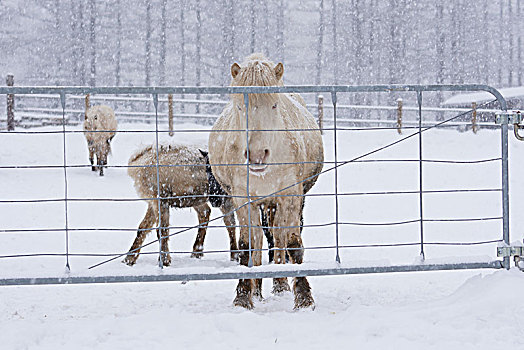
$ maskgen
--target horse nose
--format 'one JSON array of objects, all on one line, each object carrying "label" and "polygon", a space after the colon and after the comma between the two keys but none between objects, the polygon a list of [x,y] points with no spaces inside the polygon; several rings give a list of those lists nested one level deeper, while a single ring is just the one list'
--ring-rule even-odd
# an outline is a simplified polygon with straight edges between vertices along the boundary
[{"label": "horse nose", "polygon": [[[269,157],[270,151],[269,149],[257,150],[251,150],[250,148],[249,155],[249,164],[265,164],[268,157]],[[245,150],[244,155],[244,156],[247,160],[247,150]]]}]

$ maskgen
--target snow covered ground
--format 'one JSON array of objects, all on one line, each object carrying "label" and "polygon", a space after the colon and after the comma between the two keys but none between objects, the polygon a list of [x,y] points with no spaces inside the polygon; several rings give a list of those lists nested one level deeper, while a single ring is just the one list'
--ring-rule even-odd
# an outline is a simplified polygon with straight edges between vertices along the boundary
[{"label": "snow covered ground", "polygon": [[[154,345],[187,348],[258,348],[299,346],[305,349],[341,347],[428,349],[486,349],[501,346],[521,346],[520,333],[524,327],[520,317],[524,309],[519,296],[524,286],[524,274],[514,269],[510,271],[470,271],[402,273],[310,278],[316,303],[316,310],[293,311],[292,295],[276,296],[270,294],[271,280],[264,280],[264,301],[257,302],[253,312],[232,307],[236,281],[139,283],[98,285],[1,287],[0,292],[0,343],[7,349],[88,348],[117,349],[129,346]],[[390,226],[354,226],[347,223],[384,223],[418,219],[418,194],[343,196],[340,201],[340,245],[418,242],[419,223]],[[69,226],[74,229],[84,228],[91,230],[69,232],[70,253],[124,253],[129,247],[147,205],[142,201],[74,201],[69,203]],[[415,191],[418,185],[417,162],[350,163],[339,170],[339,192]],[[481,130],[477,135],[449,130],[432,130],[424,134],[424,158],[444,160],[479,160],[500,157],[500,132]],[[495,189],[500,187],[500,161],[477,164],[424,163],[424,190],[459,189]],[[58,199],[64,196],[63,168],[48,169],[3,169],[0,173],[0,200]],[[48,134],[1,134],[0,165],[62,165],[62,134]],[[424,216],[429,219],[497,217],[501,215],[500,192],[427,194],[424,200]],[[85,167],[68,168],[68,197],[77,199],[94,198],[133,199],[137,196],[125,168],[109,168],[102,179]],[[0,203],[0,229],[56,229],[64,226],[64,205],[61,201],[17,204]],[[501,220],[479,222],[429,222],[425,224],[425,242],[469,242],[501,239]],[[0,236],[0,255],[39,253],[63,253],[66,249],[64,232],[2,232]],[[350,248],[341,250],[341,263],[357,266],[376,261],[380,263],[410,264],[419,261],[418,246],[385,248]],[[0,258],[0,277],[64,276],[65,257]],[[524,208],[524,167],[519,161],[524,145],[510,138],[511,241],[523,239],[521,212]],[[392,131],[342,131],[338,139],[339,160],[348,160],[403,137]],[[105,259],[101,257],[70,257],[72,275],[99,274],[158,273],[156,254],[143,254],[132,269],[118,259],[88,272],[88,267]],[[473,246],[428,245],[425,250],[428,261],[484,261],[495,258],[495,244]],[[201,271],[217,271],[235,267],[226,253],[209,253],[201,260],[191,259],[188,254],[173,255],[173,264],[165,272],[183,268]],[[116,135],[109,165],[124,165],[137,147],[154,141],[154,133],[127,132]],[[307,198],[304,221],[311,226],[334,222],[334,200],[330,195]],[[332,246],[336,240],[334,226],[305,227],[303,235],[306,248]],[[416,137],[364,159],[418,159],[418,146]],[[205,145],[208,136],[203,126],[177,124],[177,130],[194,130],[169,136],[162,134],[162,141]],[[87,148],[82,133],[67,134],[67,159],[69,165],[87,164]],[[306,250],[305,259],[308,264],[332,266],[335,255],[333,248]],[[224,228],[210,228],[206,239],[205,250],[223,250],[229,246]],[[172,210],[170,226],[196,225],[198,219],[192,210]],[[190,251],[195,235],[193,230],[170,238],[171,251]],[[333,173],[323,174],[311,193],[320,194],[333,193]],[[328,132],[324,137],[327,161],[333,161],[332,135]],[[119,130],[154,130],[154,125],[125,124]],[[152,244],[146,251],[154,253],[158,245]],[[48,127],[30,130],[53,131],[57,128]],[[99,230],[107,228],[126,229],[122,231]],[[154,241],[152,233],[145,242]]]}]

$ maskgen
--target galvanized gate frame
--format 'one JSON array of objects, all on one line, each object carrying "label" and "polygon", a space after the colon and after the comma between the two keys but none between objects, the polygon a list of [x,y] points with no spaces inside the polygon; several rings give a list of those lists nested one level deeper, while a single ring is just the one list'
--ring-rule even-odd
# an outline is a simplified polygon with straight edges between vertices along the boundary
[{"label": "galvanized gate frame", "polygon": [[[65,104],[67,95],[100,94],[133,94],[152,95],[155,110],[158,114],[158,94],[243,94],[246,102],[248,94],[267,93],[330,93],[334,107],[335,195],[337,190],[337,147],[336,138],[337,132],[336,109],[337,93],[379,92],[416,92],[419,109],[419,157],[420,235],[420,252],[423,261],[424,255],[424,243],[422,201],[422,169],[421,136],[423,131],[421,109],[423,92],[448,91],[484,91],[490,93],[499,102],[501,111],[508,111],[505,99],[496,89],[486,85],[468,84],[470,85],[376,85],[354,86],[349,85],[323,86],[219,87],[0,87],[0,94],[55,94],[60,96],[63,111],[64,157],[65,204],[66,264],[69,272],[60,277],[16,278],[8,278],[0,279],[0,285],[76,284],[83,283],[111,283],[132,282],[209,280],[290,277],[334,275],[420,271],[472,269],[493,268],[491,269],[510,268],[510,254],[501,254],[504,260],[495,260],[487,262],[444,263],[434,264],[421,262],[421,264],[361,267],[343,266],[340,262],[338,240],[338,203],[336,195],[336,264],[327,268],[309,268],[291,264],[253,267],[239,267],[231,271],[215,273],[176,273],[170,269],[169,274],[159,268],[155,274],[122,275],[104,276],[97,275],[76,276],[70,272],[68,246],[67,195],[67,163],[65,157],[66,144],[65,131]],[[502,195],[502,236],[503,246],[509,247],[510,242],[509,231],[508,117],[499,121],[501,125]],[[156,124],[157,146],[158,144],[158,116],[157,114]],[[246,137],[249,132],[246,127]],[[249,181],[249,172],[246,180]]]}]

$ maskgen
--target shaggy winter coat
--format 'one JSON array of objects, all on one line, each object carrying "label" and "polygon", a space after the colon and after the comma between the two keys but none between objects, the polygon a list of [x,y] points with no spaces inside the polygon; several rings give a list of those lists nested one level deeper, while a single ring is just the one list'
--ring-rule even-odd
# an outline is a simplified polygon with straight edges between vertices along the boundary
[{"label": "shaggy winter coat", "polygon": [[[107,156],[111,151],[111,147],[110,143],[116,133],[117,127],[117,123],[113,109],[111,107],[103,105],[97,105],[89,108],[86,113],[83,127],[88,146],[89,154],[89,158],[93,171],[99,170],[100,176],[104,176],[103,167],[107,165]],[[94,166],[94,154],[97,158],[97,167]]]},{"label": "shaggy winter coat", "polygon": [[136,238],[123,262],[129,265],[134,265],[139,255],[140,249],[148,233],[158,225],[160,212],[160,234],[162,238],[161,248],[163,253],[161,257],[164,266],[170,265],[171,261],[168,245],[169,225],[169,211],[170,207],[179,208],[185,208],[192,207],[197,213],[200,226],[193,248],[192,256],[198,258],[202,256],[203,246],[211,210],[208,204],[210,190],[212,186],[212,202],[214,206],[218,206],[224,215],[223,219],[229,233],[231,254],[231,259],[236,260],[238,254],[235,233],[235,222],[232,203],[218,185],[212,175],[210,170],[206,151],[184,145],[159,145],[158,161],[159,167],[157,180],[157,166],[156,146],[150,145],[136,152],[129,160],[128,174],[134,181],[136,191],[140,198],[147,199],[148,206],[145,216],[139,226]]}]

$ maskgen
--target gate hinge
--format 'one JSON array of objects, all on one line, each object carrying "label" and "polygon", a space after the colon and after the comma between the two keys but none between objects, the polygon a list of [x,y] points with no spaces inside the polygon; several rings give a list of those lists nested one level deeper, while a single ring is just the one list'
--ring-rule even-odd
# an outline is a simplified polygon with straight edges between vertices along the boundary
[{"label": "gate hinge", "polygon": [[516,241],[509,245],[502,243],[497,246],[497,257],[509,257],[513,256],[516,267],[523,271],[524,271],[524,246],[523,242]]},{"label": "gate hinge", "polygon": [[500,111],[496,113],[496,121],[495,119],[496,124],[520,124],[522,121],[522,115],[521,111],[517,110],[510,110],[508,111]]}]

